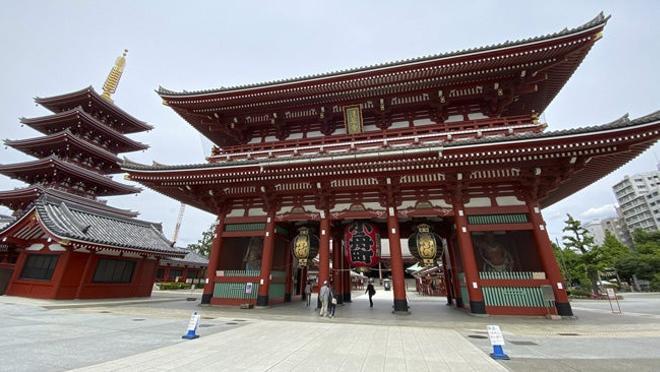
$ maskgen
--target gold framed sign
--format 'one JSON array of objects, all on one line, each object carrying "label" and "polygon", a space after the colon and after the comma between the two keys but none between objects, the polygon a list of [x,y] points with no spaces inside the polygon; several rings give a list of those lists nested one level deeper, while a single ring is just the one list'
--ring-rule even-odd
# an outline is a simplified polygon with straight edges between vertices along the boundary
[{"label": "gold framed sign", "polygon": [[363,120],[362,113],[361,109],[359,105],[353,105],[351,106],[346,106],[343,108],[344,114],[344,121],[347,133],[348,134],[357,134],[363,132]]}]

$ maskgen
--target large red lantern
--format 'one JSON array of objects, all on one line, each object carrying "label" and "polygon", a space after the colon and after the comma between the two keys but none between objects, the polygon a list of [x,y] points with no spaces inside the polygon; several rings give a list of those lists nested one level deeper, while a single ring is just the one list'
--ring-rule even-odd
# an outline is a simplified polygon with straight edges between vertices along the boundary
[{"label": "large red lantern", "polygon": [[352,267],[370,267],[377,266],[379,261],[380,247],[380,235],[377,226],[367,222],[361,221],[356,221],[346,226],[344,234],[344,244],[347,260]]}]

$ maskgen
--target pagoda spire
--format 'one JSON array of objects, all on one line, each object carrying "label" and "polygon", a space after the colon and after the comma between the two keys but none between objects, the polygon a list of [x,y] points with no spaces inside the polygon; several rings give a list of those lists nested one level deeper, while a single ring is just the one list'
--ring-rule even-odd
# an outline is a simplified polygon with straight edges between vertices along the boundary
[{"label": "pagoda spire", "polygon": [[125,48],[123,54],[116,59],[115,64],[112,68],[103,86],[103,92],[101,96],[109,102],[113,102],[111,97],[116,91],[126,63],[126,59],[125,58],[128,51]]}]

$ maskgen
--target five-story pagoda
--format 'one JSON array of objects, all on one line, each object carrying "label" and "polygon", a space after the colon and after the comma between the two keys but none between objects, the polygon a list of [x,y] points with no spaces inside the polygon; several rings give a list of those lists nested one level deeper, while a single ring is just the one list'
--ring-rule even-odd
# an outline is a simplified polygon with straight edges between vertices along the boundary
[{"label": "five-story pagoda", "polygon": [[117,154],[145,149],[149,146],[128,138],[126,134],[150,130],[152,126],[133,117],[114,104],[111,96],[116,90],[125,65],[126,50],[116,61],[103,87],[103,93],[99,94],[91,87],[64,95],[35,99],[36,103],[50,110],[52,114],[35,118],[20,118],[21,123],[41,133],[38,137],[19,140],[5,140],[6,145],[38,159],[31,161],[0,165],[0,174],[26,182],[30,186],[0,192],[0,204],[14,210],[16,221],[0,231],[2,246],[0,253],[0,294],[6,290],[8,294],[53,298],[123,297],[150,295],[158,257],[183,256],[162,234],[160,225],[134,219],[138,213],[109,206],[97,197],[138,193],[141,189],[114,181],[110,175],[122,172]]}]

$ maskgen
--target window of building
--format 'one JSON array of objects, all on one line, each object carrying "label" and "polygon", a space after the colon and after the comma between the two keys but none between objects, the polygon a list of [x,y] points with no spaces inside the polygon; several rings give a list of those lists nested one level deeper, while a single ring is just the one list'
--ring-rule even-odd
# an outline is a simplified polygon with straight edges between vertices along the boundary
[{"label": "window of building", "polygon": [[96,270],[93,278],[93,282],[100,283],[130,283],[131,281],[135,266],[135,262],[126,260],[108,259],[103,258],[98,261]]},{"label": "window of building", "polygon": [[162,279],[164,276],[164,269],[160,268],[157,271],[156,277],[159,279]]},{"label": "window of building", "polygon": [[197,277],[198,270],[194,270],[195,269],[191,270],[187,270],[187,278],[194,279],[198,278]]},{"label": "window of building", "polygon": [[178,269],[172,269],[170,272],[170,279],[175,279],[178,277],[182,277],[182,270]]},{"label": "window of building", "polygon": [[50,280],[52,276],[58,260],[58,255],[50,255],[32,254],[28,255],[22,270],[21,279],[27,279]]}]

